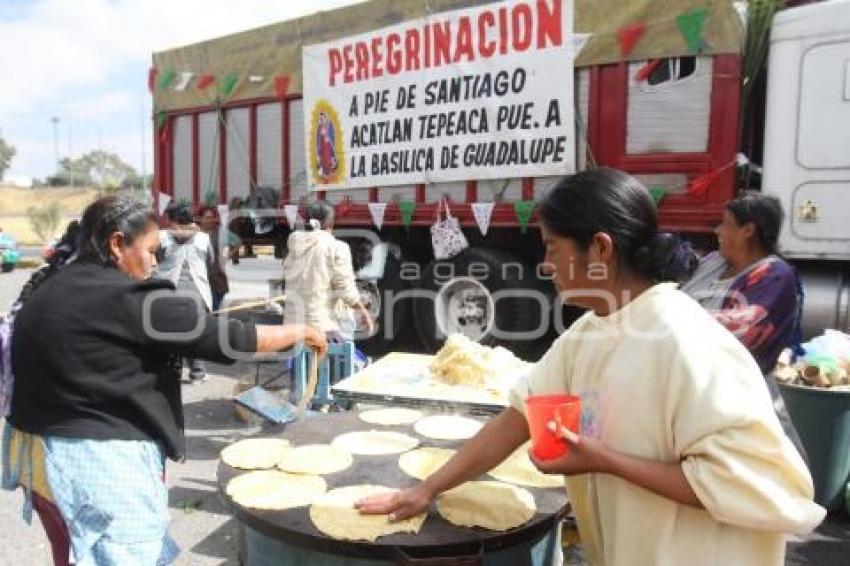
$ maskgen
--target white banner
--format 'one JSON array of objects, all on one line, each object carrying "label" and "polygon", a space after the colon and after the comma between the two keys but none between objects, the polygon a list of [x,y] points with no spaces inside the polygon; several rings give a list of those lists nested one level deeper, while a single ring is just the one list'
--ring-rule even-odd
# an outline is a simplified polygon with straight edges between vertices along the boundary
[{"label": "white banner", "polygon": [[308,182],[311,190],[322,190],[481,179],[563,175],[574,171],[573,62],[577,47],[572,34],[573,6],[571,0],[542,0],[497,3],[432,15],[379,30],[303,49],[304,111]]},{"label": "white banner", "polygon": [[383,224],[386,210],[387,206],[387,203],[375,202],[369,202],[368,206],[373,222],[379,231],[381,229]]},{"label": "white banner", "polygon": [[492,214],[496,203],[484,202],[477,202],[471,204],[472,211],[477,224],[483,236],[486,236],[490,225]]},{"label": "white banner", "polygon": [[159,213],[160,216],[163,216],[167,207],[171,200],[171,196],[165,193],[160,192],[158,197]]},{"label": "white banner", "polygon": [[219,215],[220,225],[224,230],[228,229],[229,223],[229,209],[228,205],[224,204],[217,205],[218,216]]},{"label": "white banner", "polygon": [[284,207],[284,213],[288,223],[290,230],[294,230],[297,224],[299,213],[299,206],[297,205],[286,204]]}]

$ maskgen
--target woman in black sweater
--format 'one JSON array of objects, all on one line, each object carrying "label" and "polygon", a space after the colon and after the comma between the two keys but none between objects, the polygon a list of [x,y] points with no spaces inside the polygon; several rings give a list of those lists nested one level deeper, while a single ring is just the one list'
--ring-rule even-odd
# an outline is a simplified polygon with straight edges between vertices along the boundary
[{"label": "woman in black sweater", "polygon": [[44,467],[51,497],[66,523],[77,563],[92,559],[99,564],[160,564],[172,561],[177,550],[166,534],[168,519],[166,487],[162,481],[149,481],[151,477],[162,478],[165,457],[179,461],[186,457],[180,385],[180,357],[195,357],[225,364],[258,352],[280,351],[303,342],[323,356],[327,346],[323,332],[303,325],[255,326],[231,319],[212,317],[192,298],[176,293],[172,283],[150,278],[159,241],[156,217],[150,209],[128,197],[105,197],[88,206],[81,220],[79,235],[60,258],[36,278],[15,317],[12,344],[12,367],[15,378],[10,417],[11,433],[33,438],[44,447]]}]

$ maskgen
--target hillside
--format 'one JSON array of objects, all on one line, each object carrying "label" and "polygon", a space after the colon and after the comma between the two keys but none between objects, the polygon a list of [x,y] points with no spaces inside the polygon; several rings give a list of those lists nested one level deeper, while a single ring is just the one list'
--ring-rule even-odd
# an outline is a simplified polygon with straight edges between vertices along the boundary
[{"label": "hillside", "polygon": [[41,245],[39,239],[31,230],[26,214],[27,209],[31,207],[42,208],[54,202],[58,204],[64,219],[57,230],[62,231],[68,221],[79,216],[87,205],[98,197],[99,193],[97,189],[89,188],[58,188],[24,189],[5,187],[0,184],[0,228],[12,235],[23,245]]}]

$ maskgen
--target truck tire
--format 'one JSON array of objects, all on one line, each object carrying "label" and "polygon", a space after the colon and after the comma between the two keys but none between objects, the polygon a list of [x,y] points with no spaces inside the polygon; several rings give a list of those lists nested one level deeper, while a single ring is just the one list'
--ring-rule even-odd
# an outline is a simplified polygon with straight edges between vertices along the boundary
[{"label": "truck tire", "polygon": [[551,343],[546,339],[550,328],[552,294],[547,282],[538,279],[535,267],[524,262],[514,253],[490,248],[475,247],[468,249],[452,260],[432,261],[423,270],[420,288],[431,296],[417,298],[414,304],[415,324],[421,340],[426,349],[433,352],[440,349],[448,333],[460,332],[485,345],[506,347],[520,357],[530,361],[536,361]]},{"label": "truck tire", "polygon": [[15,267],[15,265],[17,264],[9,262],[11,263],[3,263],[1,268],[3,273],[8,273],[13,271]]},{"label": "truck tire", "polygon": [[[402,261],[391,253],[387,257],[383,277],[375,283],[367,282],[357,282],[364,302],[368,300],[367,306],[375,317],[376,327],[376,332],[372,337],[357,342],[357,347],[368,355],[373,357],[383,355],[392,350],[394,345],[399,339],[405,327],[409,322],[411,311],[411,301],[407,299],[394,302],[393,307],[392,320],[388,321],[388,307],[387,297],[394,297],[410,288],[407,282],[402,279],[400,271]],[[389,321],[391,327],[387,326]]]}]

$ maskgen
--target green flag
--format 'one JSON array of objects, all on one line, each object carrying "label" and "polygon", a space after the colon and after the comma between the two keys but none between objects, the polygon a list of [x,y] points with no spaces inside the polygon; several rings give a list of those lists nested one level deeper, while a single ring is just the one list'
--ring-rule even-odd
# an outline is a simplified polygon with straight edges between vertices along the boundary
[{"label": "green flag", "polygon": [[699,52],[704,48],[705,43],[701,36],[703,27],[708,14],[707,8],[699,8],[682,14],[677,17],[677,21],[679,29],[683,36],[690,52]]},{"label": "green flag", "polygon": [[161,129],[165,124],[166,123],[167,115],[165,111],[160,111],[156,113],[156,121],[157,129]]},{"label": "green flag", "polygon": [[223,79],[219,85],[219,93],[221,98],[225,98],[229,96],[232,92],[238,81],[238,75],[235,73],[230,73]]},{"label": "green flag", "polygon": [[167,69],[160,75],[157,81],[157,85],[159,89],[164,89],[168,87],[172,82],[176,76],[176,72],[172,69]]},{"label": "green flag", "polygon": [[667,187],[658,185],[660,186],[653,186],[648,189],[657,207],[660,203],[667,195]]},{"label": "green flag", "polygon": [[517,219],[520,224],[522,233],[526,232],[535,208],[535,201],[532,200],[514,201],[514,208]]},{"label": "green flag", "polygon": [[402,221],[403,225],[407,228],[411,225],[413,217],[416,207],[416,203],[412,201],[401,201],[397,204],[401,213]]}]

